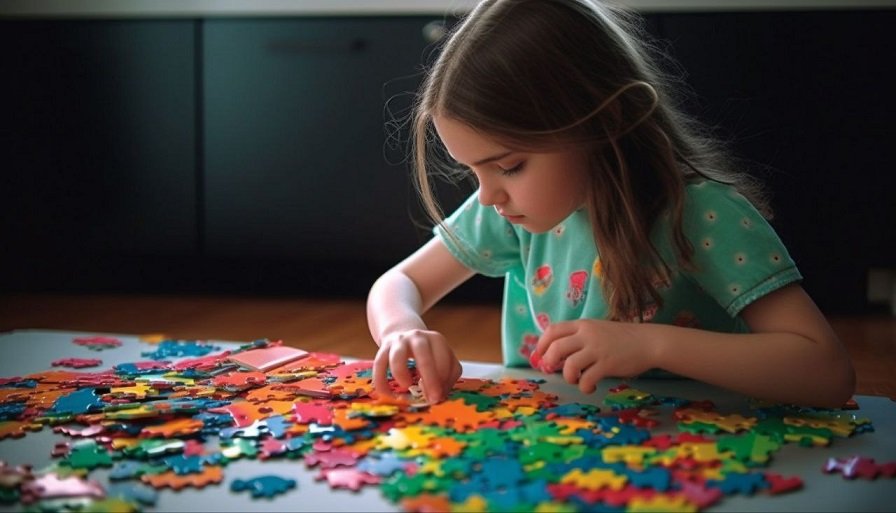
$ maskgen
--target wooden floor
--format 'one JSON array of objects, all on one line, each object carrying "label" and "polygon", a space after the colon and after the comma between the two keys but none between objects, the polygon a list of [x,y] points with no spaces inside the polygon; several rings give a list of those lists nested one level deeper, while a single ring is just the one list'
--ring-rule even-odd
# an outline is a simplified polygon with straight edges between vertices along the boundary
[{"label": "wooden floor", "polygon": [[[322,300],[276,297],[94,294],[89,295],[41,294],[0,295],[0,332],[18,329],[46,329],[123,334],[161,334],[177,339],[245,342],[261,338],[280,339],[290,345],[310,350],[333,352],[346,356],[368,359],[374,356],[376,347],[368,333],[363,300]],[[896,318],[883,315],[831,317],[831,324],[848,348],[858,375],[857,393],[865,395],[881,395],[896,399]],[[500,362],[500,310],[498,306],[442,304],[427,315],[426,320],[431,327],[444,333],[462,360]]]}]

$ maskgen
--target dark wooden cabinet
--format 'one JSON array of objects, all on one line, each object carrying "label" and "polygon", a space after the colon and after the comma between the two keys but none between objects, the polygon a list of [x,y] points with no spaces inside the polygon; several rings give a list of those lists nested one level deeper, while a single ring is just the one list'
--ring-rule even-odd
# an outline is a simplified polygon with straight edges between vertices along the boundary
[{"label": "dark wooden cabinet", "polygon": [[196,221],[194,53],[192,21],[7,21],[0,22],[0,149],[0,232],[2,239],[0,285],[18,287],[64,286],[83,277],[98,276],[130,255],[153,256],[192,254],[197,250]]},{"label": "dark wooden cabinet", "polygon": [[390,148],[385,132],[388,125],[409,108],[427,45],[422,29],[432,18],[378,18],[210,20],[202,28],[204,118],[205,248],[208,256],[324,260],[386,265],[396,262],[423,242],[412,223],[409,205],[416,205],[407,166],[401,164],[404,148]]},{"label": "dark wooden cabinet", "polygon": [[[0,288],[98,288],[210,291],[281,291],[297,294],[363,295],[376,276],[431,236],[409,180],[404,131],[390,141],[390,128],[408,112],[423,64],[435,53],[423,30],[436,16],[293,17],[275,18],[0,20],[0,153],[3,163],[0,172]],[[865,310],[868,267],[896,267],[896,175],[890,171],[896,158],[892,64],[896,57],[887,33],[896,23],[896,10],[776,11],[762,12],[646,12],[647,29],[663,41],[695,94],[686,108],[715,127],[736,153],[751,163],[769,186],[777,216],[772,220],[806,277],[805,286],[827,313]],[[465,297],[498,300],[500,281],[481,279],[467,286]],[[448,212],[472,189],[439,188]]]},{"label": "dark wooden cabinet", "polygon": [[[232,281],[239,288],[265,288],[305,294],[363,296],[377,277],[432,236],[409,177],[406,119],[422,76],[422,65],[434,56],[432,42],[425,37],[427,24],[443,22],[434,17],[395,17],[363,17],[207,20],[201,26],[203,121],[203,228],[201,238],[205,261],[224,266],[220,278]],[[501,283],[481,278],[464,287],[455,297],[499,299]],[[440,195],[449,209],[460,203],[473,187],[439,187]]]}]

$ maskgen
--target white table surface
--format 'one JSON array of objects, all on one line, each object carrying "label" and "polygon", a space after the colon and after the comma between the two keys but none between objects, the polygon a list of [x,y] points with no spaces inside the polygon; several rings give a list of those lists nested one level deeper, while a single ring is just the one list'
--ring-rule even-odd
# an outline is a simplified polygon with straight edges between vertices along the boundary
[{"label": "white table surface", "polygon": [[[896,479],[880,478],[873,481],[863,479],[847,480],[839,474],[825,474],[820,470],[829,457],[872,456],[880,463],[896,461],[896,403],[884,397],[856,396],[860,408],[855,414],[871,419],[875,432],[857,434],[849,438],[835,438],[829,448],[809,448],[789,443],[773,454],[771,463],[762,469],[786,476],[798,475],[804,482],[803,490],[781,495],[727,496],[707,511],[892,511],[896,505]],[[224,482],[199,490],[187,488],[179,491],[161,490],[156,504],[147,511],[250,511],[398,511],[398,507],[381,497],[375,488],[369,486],[358,493],[345,490],[333,490],[327,484],[313,480],[316,470],[307,469],[302,460],[268,461],[239,459],[224,466]],[[0,378],[18,376],[50,369],[52,360],[69,357],[102,359],[102,366],[79,370],[96,372],[118,364],[149,360],[139,353],[153,351],[155,346],[141,342],[137,335],[34,330],[19,330],[0,334]],[[540,389],[559,395],[558,403],[579,402],[600,405],[609,388],[618,384],[617,380],[605,380],[594,395],[584,396],[557,375],[549,376],[527,369],[510,369],[492,364],[464,362],[464,376],[497,379],[505,377],[547,379]],[[673,379],[645,380],[630,380],[629,386],[657,395],[697,400],[711,399],[720,411],[746,410],[747,399],[694,381]],[[55,443],[70,440],[46,427],[21,439],[0,440],[0,459],[12,465],[29,464],[38,469],[52,462],[50,453]],[[231,492],[228,486],[233,479],[253,477],[263,472],[297,480],[298,488],[272,500],[250,498],[248,494]],[[124,342],[120,348],[94,351],[72,343],[75,336],[114,336]],[[107,470],[97,469],[90,472],[90,479],[107,482]],[[225,349],[233,349],[249,341],[231,342],[207,341]],[[652,434],[677,432],[668,421],[665,428],[651,429]],[[20,506],[0,506],[0,511],[17,511]]]}]

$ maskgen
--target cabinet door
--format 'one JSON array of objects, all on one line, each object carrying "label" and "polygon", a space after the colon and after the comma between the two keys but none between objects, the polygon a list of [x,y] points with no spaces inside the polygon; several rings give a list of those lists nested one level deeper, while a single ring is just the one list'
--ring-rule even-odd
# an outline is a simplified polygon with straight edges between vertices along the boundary
[{"label": "cabinet door", "polygon": [[388,148],[386,130],[392,116],[387,110],[407,111],[418,82],[427,43],[421,30],[432,18],[348,18],[209,20],[203,25],[205,161],[206,249],[211,257],[344,261],[381,265],[394,263],[429,237],[412,224],[419,211],[403,158],[405,148]]},{"label": "cabinet door", "polygon": [[4,162],[0,171],[0,230],[3,242],[4,283],[63,285],[80,271],[90,272],[122,255],[167,255],[196,253],[196,234],[193,21],[21,21],[0,21],[0,113],[0,153]]},{"label": "cabinet door", "polygon": [[889,40],[892,27],[896,26],[896,11],[857,11],[813,12],[662,14],[660,32],[671,42],[674,54],[685,70],[698,99],[692,107],[695,113],[720,128],[720,136],[733,142],[733,150],[755,164],[771,193],[776,216],[773,222],[807,280],[803,284],[825,311],[856,312],[866,307],[865,290],[869,265],[896,266],[896,175],[890,171],[896,161],[896,129],[892,119],[896,106],[893,84],[896,50]]}]

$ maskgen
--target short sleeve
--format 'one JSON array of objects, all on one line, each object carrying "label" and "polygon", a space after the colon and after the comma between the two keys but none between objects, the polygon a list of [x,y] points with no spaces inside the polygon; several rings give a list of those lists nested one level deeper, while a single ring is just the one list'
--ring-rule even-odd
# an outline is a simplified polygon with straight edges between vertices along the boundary
[{"label": "short sleeve", "polygon": [[785,285],[801,280],[801,275],[786,248],[772,227],[751,203],[732,187],[714,182],[708,181],[688,186],[684,215],[684,233],[693,245],[695,269],[687,273],[733,317],[755,300]]},{"label": "short sleeve", "polygon": [[434,228],[435,233],[457,259],[469,268],[483,275],[494,277],[504,276],[507,271],[520,264],[520,240],[513,226],[497,213],[493,208],[485,207],[478,202],[478,191],[476,191],[440,225]]}]

